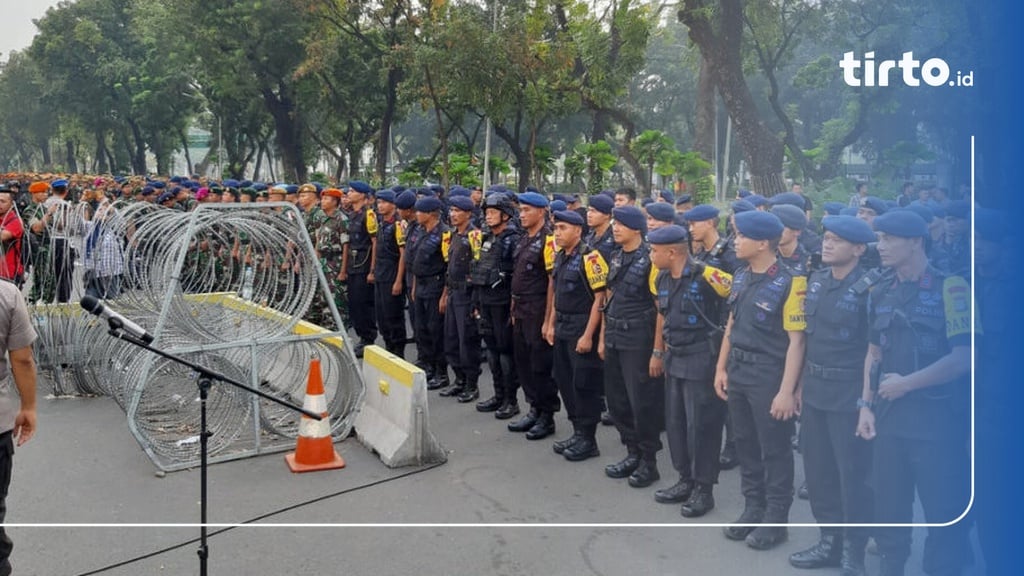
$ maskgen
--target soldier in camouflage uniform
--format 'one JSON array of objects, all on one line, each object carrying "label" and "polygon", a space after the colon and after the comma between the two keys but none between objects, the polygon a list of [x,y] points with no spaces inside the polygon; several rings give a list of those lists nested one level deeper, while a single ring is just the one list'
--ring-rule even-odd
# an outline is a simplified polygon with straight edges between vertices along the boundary
[{"label": "soldier in camouflage uniform", "polygon": [[24,221],[28,223],[29,232],[28,237],[31,255],[32,277],[32,283],[29,302],[33,303],[41,300],[47,302],[52,301],[55,287],[54,277],[46,272],[46,264],[49,260],[49,240],[47,227],[43,222],[45,211],[43,204],[48,196],[49,185],[44,182],[35,182],[29,188],[33,200],[25,209],[22,216]]},{"label": "soldier in camouflage uniform", "polygon": [[[323,221],[316,229],[313,238],[322,269],[326,278],[337,309],[344,325],[348,325],[348,312],[346,287],[339,277],[348,257],[348,219],[339,208],[343,194],[340,190],[332,188],[322,191],[320,212],[324,215]],[[341,329],[342,327],[335,326],[329,306],[319,289],[310,308],[311,321],[329,329]]]}]

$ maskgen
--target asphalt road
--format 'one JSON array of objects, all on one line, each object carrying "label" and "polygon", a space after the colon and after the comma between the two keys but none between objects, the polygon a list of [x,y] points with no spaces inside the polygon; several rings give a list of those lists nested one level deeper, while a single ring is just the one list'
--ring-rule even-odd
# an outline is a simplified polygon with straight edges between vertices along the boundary
[{"label": "asphalt road", "polygon": [[[533,442],[506,431],[504,422],[431,392],[431,427],[450,453],[448,463],[428,469],[388,469],[353,437],[336,446],[349,465],[342,470],[296,475],[289,472],[280,454],[214,465],[210,470],[210,523],[237,523],[262,518],[255,525],[227,529],[210,528],[210,575],[352,574],[359,575],[661,575],[706,574],[725,575],[838,574],[838,570],[800,571],[788,566],[786,556],[815,542],[818,532],[812,527],[790,528],[788,542],[772,551],[758,552],[724,538],[719,527],[701,527],[680,516],[678,506],[654,503],[653,491],[675,481],[666,451],[659,463],[662,481],[642,490],[603,476],[603,466],[622,457],[624,450],[611,426],[598,430],[602,457],[572,464],[551,451],[549,439]],[[199,518],[199,470],[178,471],[161,478],[129,433],[124,415],[111,399],[77,399],[41,399],[38,437],[17,452],[8,509],[10,523],[197,523]],[[13,527],[15,575],[139,575],[198,574],[197,527],[69,527]],[[742,509],[738,470],[724,472],[716,491],[717,509],[701,520],[720,524],[734,520]],[[920,574],[920,552],[925,532],[917,530],[908,575]],[[812,522],[808,503],[797,499],[790,516],[792,522]],[[353,523],[389,524],[357,527],[265,526],[269,524]],[[563,414],[559,414],[557,439],[570,433]],[[869,556],[870,573],[877,573],[877,557]],[[625,527],[614,524],[663,524],[667,526]],[[458,527],[454,524],[502,524],[488,527]],[[802,481],[802,463],[797,458],[797,482]],[[552,527],[548,524],[590,524],[578,527]],[[980,564],[970,574],[984,574]],[[405,523],[437,525],[401,527]]]}]

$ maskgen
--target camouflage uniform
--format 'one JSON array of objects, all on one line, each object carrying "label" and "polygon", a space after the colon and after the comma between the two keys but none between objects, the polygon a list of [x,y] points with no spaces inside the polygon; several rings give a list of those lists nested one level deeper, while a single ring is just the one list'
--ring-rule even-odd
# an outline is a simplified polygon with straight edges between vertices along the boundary
[{"label": "camouflage uniform", "polygon": [[[331,216],[318,209],[318,213],[323,214],[323,219],[312,237],[318,253],[321,266],[343,324],[347,326],[349,317],[347,293],[346,286],[337,278],[342,269],[344,247],[349,242],[348,229],[348,219],[341,210],[336,210]],[[335,327],[330,308],[321,290],[317,290],[307,318],[312,322],[330,329],[339,329],[342,327]]]}]

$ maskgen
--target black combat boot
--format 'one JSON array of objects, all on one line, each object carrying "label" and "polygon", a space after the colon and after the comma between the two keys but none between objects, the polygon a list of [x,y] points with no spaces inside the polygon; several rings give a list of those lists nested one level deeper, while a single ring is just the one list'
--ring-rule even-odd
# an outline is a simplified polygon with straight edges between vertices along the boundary
[{"label": "black combat boot", "polygon": [[506,399],[503,404],[495,413],[495,418],[501,420],[512,418],[520,413],[520,409],[517,401],[514,397],[510,399]]},{"label": "black combat boot", "polygon": [[532,407],[526,415],[512,423],[509,423],[507,427],[509,431],[516,432],[528,432],[535,424],[540,417],[540,413],[536,408]]},{"label": "black combat boot", "polygon": [[495,395],[488,399],[477,403],[475,408],[479,412],[495,412],[504,405],[504,400],[497,395]]},{"label": "black combat boot", "polygon": [[616,463],[607,465],[604,470],[606,475],[611,478],[625,478],[630,476],[640,465],[640,457],[636,452],[630,451],[624,459]]},{"label": "black combat boot", "polygon": [[526,433],[527,440],[539,440],[547,437],[555,433],[555,424],[553,414],[548,412],[544,412],[540,414],[535,423]]},{"label": "black combat boot", "polygon": [[715,502],[713,496],[713,490],[711,485],[697,484],[688,499],[681,505],[681,515],[688,518],[695,518],[703,516],[715,508]]},{"label": "black combat boot", "polygon": [[655,501],[659,503],[670,504],[677,504],[687,501],[690,497],[694,488],[694,483],[691,478],[681,478],[672,486],[655,491],[654,496]]},{"label": "black combat boot", "polygon": [[594,430],[582,431],[582,435],[579,441],[565,449],[562,455],[566,460],[576,462],[600,456],[600,452],[596,440]]},{"label": "black combat boot", "polygon": [[457,397],[457,401],[460,403],[468,403],[478,399],[479,397],[479,389],[477,383],[474,381],[465,383],[464,389]]},{"label": "black combat boot", "polygon": [[[769,550],[788,540],[788,531],[786,527],[782,526],[767,526],[763,525],[757,527],[747,536],[745,540],[748,547],[758,550]],[[764,519],[764,524],[786,524],[788,521],[788,513],[769,507],[765,514]]]},{"label": "black combat boot", "polygon": [[739,463],[734,444],[730,443],[726,443],[721,453],[719,461],[720,466],[720,470],[725,471],[735,468]]},{"label": "black combat boot", "polygon": [[573,434],[568,438],[554,442],[551,447],[556,454],[563,454],[565,450],[573,445],[583,438],[583,434],[579,431],[574,429]]},{"label": "black combat boot", "polygon": [[744,510],[738,519],[730,526],[724,528],[723,532],[726,537],[731,540],[745,540],[748,535],[753,532],[757,524],[762,523],[765,513],[765,508],[761,505],[747,501]]},{"label": "black combat boot", "polygon": [[789,562],[793,567],[801,569],[816,569],[826,567],[839,567],[842,554],[841,535],[833,532],[823,532],[819,541],[808,549],[793,553],[789,557]]},{"label": "black combat boot", "polygon": [[629,476],[628,483],[631,487],[638,488],[644,488],[649,486],[660,479],[660,475],[657,468],[656,459],[654,456],[644,456],[636,470]]}]

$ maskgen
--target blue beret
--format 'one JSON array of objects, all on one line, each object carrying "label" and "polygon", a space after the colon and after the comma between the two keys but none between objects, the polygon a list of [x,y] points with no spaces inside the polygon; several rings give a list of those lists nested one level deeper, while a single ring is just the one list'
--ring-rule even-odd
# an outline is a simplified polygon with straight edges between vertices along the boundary
[{"label": "blue beret", "polygon": [[771,209],[771,213],[777,216],[782,222],[785,227],[797,230],[803,230],[807,225],[807,219],[806,215],[802,209],[788,204],[776,205]]},{"label": "blue beret", "polygon": [[675,203],[678,207],[678,205],[684,204],[692,202],[692,196],[688,194],[683,194],[676,199]]},{"label": "blue beret", "polygon": [[396,185],[392,187],[392,190],[397,194],[395,195],[400,194],[406,190],[407,189],[405,186],[401,185]]},{"label": "blue beret", "polygon": [[844,216],[857,216],[858,209],[854,207],[845,207],[840,211],[839,215]]},{"label": "blue beret", "polygon": [[874,242],[878,239],[867,222],[854,216],[835,216],[829,215],[822,218],[822,223],[824,230],[831,232],[843,239],[854,244],[865,244]]},{"label": "blue beret", "polygon": [[591,197],[589,201],[589,206],[601,213],[606,214],[612,214],[614,206],[614,199],[604,195],[597,195]]},{"label": "blue beret", "polygon": [[468,189],[460,186],[456,186],[451,188],[449,192],[449,198],[460,197],[465,197],[469,198],[471,195],[471,191]]},{"label": "blue beret", "polygon": [[688,222],[696,222],[714,219],[719,216],[719,209],[709,204],[701,204],[683,213],[683,218]]},{"label": "blue beret", "polygon": [[158,196],[155,203],[161,204],[167,201],[175,199],[175,195],[173,192],[165,191]]},{"label": "blue beret", "polygon": [[442,210],[442,204],[440,200],[432,196],[424,197],[416,201],[415,206],[416,211],[421,212],[436,212]]},{"label": "blue beret", "polygon": [[416,193],[411,190],[405,190],[395,198],[395,203],[397,208],[405,210],[413,208],[417,201]]},{"label": "blue beret", "polygon": [[860,206],[874,211],[878,216],[886,213],[888,209],[884,201],[877,197],[871,196],[866,196],[861,202]]},{"label": "blue beret", "polygon": [[294,185],[289,185],[285,186],[286,195],[287,194],[297,194],[299,190],[299,186],[292,184]]},{"label": "blue beret", "polygon": [[647,231],[647,220],[642,210],[635,206],[621,206],[613,209],[612,214],[616,222],[630,229],[645,232]]},{"label": "blue beret", "polygon": [[147,196],[155,193],[155,188],[152,186],[146,186],[142,188],[141,193],[143,196]]},{"label": "blue beret", "polygon": [[243,188],[253,188],[257,190],[264,190],[267,188],[265,184],[259,183],[263,187],[261,188],[255,186],[253,181],[249,180],[244,180],[238,183],[238,187]]},{"label": "blue beret", "polygon": [[647,207],[647,214],[654,219],[665,222],[673,222],[676,212],[673,205],[661,202],[649,204]]},{"label": "blue beret", "polygon": [[417,196],[428,197],[436,197],[436,192],[431,188],[421,188],[416,190]]},{"label": "blue beret", "polygon": [[567,209],[567,205],[565,201],[561,199],[557,199],[549,203],[549,210],[552,212],[562,211]]},{"label": "blue beret", "polygon": [[640,202],[642,207],[646,207],[656,202],[655,201],[654,199],[649,197],[643,197]]},{"label": "blue beret", "polygon": [[[569,197],[567,195],[559,194],[554,194],[552,197],[552,202],[556,201],[560,201],[566,203],[570,201]],[[527,188],[528,191],[531,188]]]},{"label": "blue beret", "polygon": [[445,191],[445,187],[439,184],[435,184],[428,187],[435,195],[442,195]]},{"label": "blue beret", "polygon": [[63,187],[64,188],[68,187],[69,183],[66,179],[60,179],[54,180],[51,184],[51,188],[59,188]]},{"label": "blue beret", "polygon": [[799,194],[792,192],[787,192],[776,195],[770,198],[769,202],[772,206],[785,205],[791,205],[801,209],[806,209],[806,200]]},{"label": "blue beret", "polygon": [[392,190],[382,190],[376,194],[376,198],[379,200],[391,203],[395,203],[395,192]]},{"label": "blue beret", "polygon": [[929,233],[927,224],[919,215],[912,211],[906,210],[894,210],[878,216],[874,219],[873,224],[875,231],[888,234],[893,236],[909,238],[928,236]]},{"label": "blue beret", "polygon": [[743,199],[753,205],[756,208],[767,205],[769,203],[768,199],[760,195],[752,194]]},{"label": "blue beret", "polygon": [[368,184],[364,182],[360,181],[351,181],[347,184],[350,189],[359,193],[370,195],[374,194],[374,189]]},{"label": "blue beret", "polygon": [[839,214],[842,209],[846,207],[846,205],[842,203],[838,202],[826,202],[823,204],[823,208],[826,214],[835,216]]},{"label": "blue beret", "polygon": [[648,243],[654,245],[661,245],[678,244],[686,242],[688,235],[686,229],[681,226],[672,224],[674,225],[665,226],[653,231],[648,234]]},{"label": "blue beret", "polygon": [[317,194],[320,194],[325,188],[323,184],[319,182],[313,182],[313,185],[316,190]]},{"label": "blue beret", "polygon": [[179,184],[184,180],[181,176],[173,176],[169,181],[170,183]]},{"label": "blue beret", "polygon": [[748,201],[742,199],[731,202],[731,208],[734,213],[739,213],[748,211],[752,211],[756,210],[756,207]]},{"label": "blue beret", "polygon": [[166,188],[166,183],[162,181],[156,181],[152,183],[153,188],[158,189],[156,190],[161,190]]},{"label": "blue beret", "polygon": [[971,206],[970,202],[966,200],[956,200],[949,203],[946,210],[948,217],[962,219],[970,219]]},{"label": "blue beret", "polygon": [[752,195],[752,192],[748,190],[744,189],[740,189],[738,192],[738,197],[741,199],[745,199]]},{"label": "blue beret", "polygon": [[754,211],[740,213],[735,215],[735,223],[737,231],[745,237],[750,239],[759,241],[764,240],[774,240],[780,238],[784,228],[782,221],[773,213],[754,210]]},{"label": "blue beret", "polygon": [[530,192],[539,193],[539,189],[531,185],[530,185],[525,188],[525,192]]},{"label": "blue beret", "polygon": [[554,220],[557,222],[563,222],[582,227],[584,223],[583,217],[577,212],[569,210],[564,210],[560,211],[554,212]]},{"label": "blue beret", "polygon": [[538,208],[547,208],[549,205],[548,199],[542,195],[536,192],[526,192],[518,195],[518,199],[519,203]]},{"label": "blue beret", "polygon": [[467,196],[457,195],[459,196],[453,196],[449,198],[449,203],[450,207],[463,211],[472,212],[475,206],[471,199]]},{"label": "blue beret", "polygon": [[222,182],[222,186],[229,188],[237,188],[241,187],[239,181],[232,179],[227,179]]},{"label": "blue beret", "polygon": [[610,189],[605,189],[600,192],[599,195],[605,196],[611,198],[614,202],[615,196],[615,191]]},{"label": "blue beret", "polygon": [[916,201],[901,209],[913,211],[919,215],[927,223],[931,223],[934,218],[934,212],[927,206]]},{"label": "blue beret", "polygon": [[674,204],[675,200],[674,196],[672,192],[668,190],[662,190],[660,193],[660,197],[667,202]]}]

